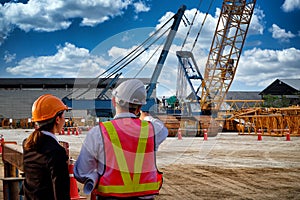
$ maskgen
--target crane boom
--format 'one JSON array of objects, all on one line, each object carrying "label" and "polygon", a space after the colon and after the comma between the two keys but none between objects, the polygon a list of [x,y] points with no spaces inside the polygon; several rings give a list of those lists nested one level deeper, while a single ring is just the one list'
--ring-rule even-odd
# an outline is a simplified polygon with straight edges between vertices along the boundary
[{"label": "crane boom", "polygon": [[215,110],[219,110],[222,103],[231,85],[234,78],[241,54],[252,16],[254,11],[256,0],[224,0],[216,29],[214,35],[205,69],[204,80],[202,85],[201,102],[201,109],[204,110],[210,109]]},{"label": "crane boom", "polygon": [[172,25],[166,41],[163,48],[156,66],[151,78],[150,82],[147,88],[147,99],[149,99],[152,94],[153,91],[156,87],[157,82],[163,67],[164,63],[166,59],[170,48],[175,37],[183,15],[186,9],[186,5],[182,5],[174,16],[174,21]]}]

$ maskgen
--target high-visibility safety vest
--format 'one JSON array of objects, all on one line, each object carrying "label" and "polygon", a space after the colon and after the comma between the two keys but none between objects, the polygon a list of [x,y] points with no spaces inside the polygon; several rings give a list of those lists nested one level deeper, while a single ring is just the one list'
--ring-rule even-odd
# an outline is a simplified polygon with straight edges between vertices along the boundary
[{"label": "high-visibility safety vest", "polygon": [[141,119],[127,118],[121,118],[99,124],[103,135],[105,155],[105,169],[103,174],[100,178],[97,186],[93,193],[102,196],[125,197],[137,197],[158,194],[162,184],[162,173],[158,171],[156,166],[155,151],[155,140],[153,127],[150,122],[139,120]]}]

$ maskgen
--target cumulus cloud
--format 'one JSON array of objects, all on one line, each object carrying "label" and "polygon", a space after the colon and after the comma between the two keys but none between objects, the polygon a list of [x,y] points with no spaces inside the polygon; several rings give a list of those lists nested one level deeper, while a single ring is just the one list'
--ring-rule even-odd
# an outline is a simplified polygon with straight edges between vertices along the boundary
[{"label": "cumulus cloud", "polygon": [[115,1],[107,0],[88,0],[84,1],[78,0],[67,1],[63,0],[30,0],[25,4],[12,1],[3,5],[0,5],[0,37],[2,40],[0,44],[5,40],[10,32],[16,27],[27,32],[32,31],[49,32],[58,30],[67,29],[72,23],[72,19],[76,18],[81,19],[81,26],[94,26],[115,17],[123,14],[124,10],[128,8],[129,5],[134,5],[136,13],[149,11],[149,7],[145,6],[141,1],[137,2],[129,0],[113,0]]},{"label": "cumulus cloud", "polygon": [[291,48],[280,50],[260,49],[255,48],[250,50],[245,51],[240,61],[235,80],[242,82],[249,86],[255,86],[259,88],[263,88],[268,86],[272,82],[276,79],[293,78],[300,78],[299,71],[300,53],[300,49]]},{"label": "cumulus cloud", "polygon": [[[216,14],[215,16],[209,15],[206,17],[206,21],[202,29],[201,26],[206,14],[201,12],[198,12],[193,25],[191,29],[188,37],[185,44],[185,49],[187,50],[191,50],[197,35],[200,29],[201,28],[201,33],[200,34],[197,41],[197,46],[201,44],[201,48],[206,49],[208,49],[211,43],[214,33],[218,18],[218,14],[216,10]],[[184,25],[184,23],[180,23],[180,25],[177,32],[177,37],[181,39],[182,41],[184,40],[189,29],[189,27]],[[155,29],[157,30],[163,26],[175,13],[171,12],[167,12],[166,14],[159,19],[159,23],[156,25]],[[191,22],[195,14],[196,10],[197,9],[190,9],[192,10],[187,10],[185,11],[185,15],[190,22]],[[173,22],[173,20],[169,22],[169,24],[165,27],[169,28]]]},{"label": "cumulus cloud", "polygon": [[150,11],[150,7],[148,7],[145,3],[140,1],[141,2],[137,2],[133,4],[134,8],[135,8],[135,12],[138,13],[142,12],[146,12]]},{"label": "cumulus cloud", "polygon": [[56,54],[51,56],[29,57],[25,58],[18,63],[17,66],[7,68],[6,71],[14,75],[22,75],[28,77],[89,77],[99,74],[104,71],[103,66],[108,66],[108,61],[100,57],[90,54],[88,50],[83,48],[79,48],[74,45],[69,43],[65,43],[65,45],[56,47],[58,50]]},{"label": "cumulus cloud", "polygon": [[286,30],[279,27],[278,25],[274,24],[273,24],[271,28],[268,30],[272,33],[272,37],[275,39],[277,39],[283,42],[289,42],[289,39],[296,37],[297,36],[290,31],[286,31]]},{"label": "cumulus cloud", "polygon": [[14,54],[11,54],[7,51],[5,51],[4,54],[4,58],[3,58],[5,62],[5,63],[9,63],[13,61],[16,57],[16,56],[15,52]]},{"label": "cumulus cloud", "polygon": [[258,34],[262,35],[264,30],[264,25],[263,21],[265,16],[264,11],[259,8],[255,8],[254,11],[254,13],[252,17],[250,26],[248,32],[248,34],[253,34],[251,35]]},{"label": "cumulus cloud", "polygon": [[[7,68],[8,72],[15,75],[23,75],[29,77],[37,76],[42,77],[92,77],[98,75],[105,70],[104,66],[108,66],[115,60],[129,52],[137,46],[133,45],[127,48],[121,47],[116,44],[106,51],[107,57],[92,54],[86,49],[77,47],[67,42],[66,44],[57,48],[57,53],[51,56],[32,57],[26,58],[19,62],[17,66],[13,67]],[[255,49],[245,50],[240,60],[235,80],[242,82],[250,86],[265,87],[278,78],[299,78],[299,76],[300,50],[293,48],[281,50],[260,49],[254,48]],[[178,61],[176,55],[176,51],[181,49],[181,43],[177,39],[181,41],[185,38],[188,28],[181,24],[176,37],[175,42],[172,46],[158,81],[158,90],[162,91],[167,97],[175,94]],[[215,16],[208,15],[197,44],[193,52],[197,63],[200,68],[202,75],[204,75],[205,64],[207,59],[208,51],[212,41],[212,36],[217,22],[218,14],[218,10],[216,10]],[[130,65],[126,67],[126,71],[122,76],[129,77],[133,77],[141,69],[159,46],[154,45],[139,57]],[[186,44],[186,50],[190,50],[205,14],[199,12],[198,18],[195,22],[196,29],[191,30],[190,36]],[[160,49],[151,60],[138,77],[150,78],[158,59],[161,49]],[[156,29],[162,25],[165,21],[171,17],[175,13],[167,13],[159,19],[159,24]],[[263,28],[261,20],[264,16],[262,12],[258,12],[259,20],[251,22]],[[195,9],[185,11],[185,15],[191,20],[194,15]],[[126,41],[130,41],[130,37],[136,37],[136,34],[126,34],[125,31],[123,37]],[[260,30],[252,33],[260,34]]]},{"label": "cumulus cloud", "polygon": [[282,6],[281,7],[284,12],[291,12],[295,10],[299,10],[300,8],[300,0],[285,0]]},{"label": "cumulus cloud", "polygon": [[[185,46],[187,50],[191,50],[194,44],[194,42],[199,31],[201,29],[200,35],[197,40],[196,46],[200,45],[200,49],[209,49],[213,38],[215,29],[217,25],[218,20],[221,10],[217,7],[214,15],[207,14],[207,17],[205,12],[198,11],[192,28],[187,39]],[[265,15],[261,9],[257,8],[254,11],[248,31],[248,35],[258,35],[256,34],[262,35],[264,30],[264,22],[263,22]],[[174,14],[173,12],[168,12],[159,19],[159,23],[157,24],[156,29],[159,29],[167,20],[171,18]],[[186,37],[189,27],[186,27],[182,22],[179,27],[177,35],[182,39]],[[191,22],[195,14],[196,10],[197,9],[185,10],[185,15],[189,20]],[[204,25],[202,25],[206,15],[206,19]]]},{"label": "cumulus cloud", "polygon": [[[56,54],[51,56],[32,57],[26,58],[19,62],[17,66],[8,68],[8,72],[15,75],[34,76],[48,77],[52,76],[61,77],[82,77],[86,76],[89,77],[96,74],[98,75],[104,70],[103,66],[108,66],[113,61],[125,55],[137,46],[134,45],[128,48],[119,47],[117,43],[106,51],[107,56],[104,60],[104,57],[92,55],[87,49],[79,48],[72,44],[67,43],[63,46],[59,46]],[[172,46],[160,77],[159,78],[159,87],[165,89],[165,94],[175,95],[176,86],[174,78],[176,78],[178,62],[176,55],[176,51],[181,49],[182,42],[186,35],[188,28],[181,23],[176,38],[175,42]],[[205,23],[203,27],[199,38],[193,52],[200,70],[203,74],[208,53],[219,15],[221,9],[216,9],[215,16],[208,15]],[[146,77],[150,78],[160,54],[161,50],[157,51],[150,61],[148,61],[158,47],[159,43],[150,48],[126,68],[126,72],[122,75],[129,77],[134,77],[144,65],[147,61],[148,63],[139,75],[139,77]],[[189,50],[191,49],[202,22],[206,14],[199,11],[193,27],[190,33],[187,41],[183,50]],[[159,23],[155,28],[157,29],[175,14],[171,12],[168,12],[159,19]],[[124,32],[123,36],[119,36],[126,41],[130,41],[131,37],[136,37],[136,34]],[[196,10],[192,9],[185,12],[186,17],[191,20],[194,16]],[[262,21],[258,20],[252,23],[258,24],[254,27],[260,26]],[[115,40],[111,40],[112,45]]]}]

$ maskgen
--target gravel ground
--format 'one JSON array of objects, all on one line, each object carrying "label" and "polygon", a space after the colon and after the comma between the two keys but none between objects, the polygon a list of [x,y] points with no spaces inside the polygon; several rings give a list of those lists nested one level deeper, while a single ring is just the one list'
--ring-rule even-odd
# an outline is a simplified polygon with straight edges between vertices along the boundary
[{"label": "gravel ground", "polygon": [[[270,137],[264,136],[261,141],[257,141],[257,136],[251,135],[239,135],[236,133],[220,133],[215,137],[208,137],[208,141],[200,137],[183,137],[182,141],[177,138],[167,138],[160,147],[157,153],[157,165],[160,171],[164,172],[164,183],[160,195],[155,199],[300,199],[300,152],[300,137],[291,137],[291,141],[286,141],[285,137]],[[70,156],[76,160],[85,136],[86,132],[80,135],[57,135],[60,140],[68,142],[70,146]],[[30,134],[32,130],[16,130],[0,129],[0,135],[1,133],[6,141],[16,141],[19,145]],[[80,190],[82,185],[78,184]],[[2,171],[0,176],[3,177]],[[81,193],[82,196],[88,197]]]}]

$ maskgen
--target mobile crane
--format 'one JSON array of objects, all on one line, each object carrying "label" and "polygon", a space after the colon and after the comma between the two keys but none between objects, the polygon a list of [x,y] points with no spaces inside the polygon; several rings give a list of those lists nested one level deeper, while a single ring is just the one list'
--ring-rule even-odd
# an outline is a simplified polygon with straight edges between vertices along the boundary
[{"label": "mobile crane", "polygon": [[[210,114],[219,110],[234,78],[242,50],[254,10],[256,0],[224,0],[211,46],[205,68],[204,78],[201,74],[194,57],[192,51],[179,51],[176,53],[185,79],[192,90],[196,100],[200,103],[201,114]],[[186,7],[182,6],[172,18],[174,20],[168,36],[150,81],[147,87],[147,105],[142,108],[148,111],[155,105],[155,100],[150,96],[156,87],[157,81],[180,23]],[[70,99],[66,97],[63,100],[67,105],[74,108],[75,105],[82,109],[89,107],[89,109],[95,109],[97,117],[105,113],[112,116],[111,103],[109,98],[104,100],[99,97],[92,101],[86,100],[82,100]],[[116,77],[112,79],[113,83],[109,84],[105,91],[117,83],[118,77],[121,75],[116,73],[121,69],[115,69],[108,77],[102,80],[106,80],[116,74]],[[201,84],[196,89],[192,82],[194,80],[201,80]],[[190,109],[190,114],[195,112],[191,108],[192,100],[189,107]],[[126,66],[128,62],[133,60],[131,59],[123,65]],[[199,95],[200,89],[202,89],[200,98]],[[133,56],[134,60],[137,56]]]},{"label": "mobile crane", "polygon": [[[215,111],[217,112],[220,108],[233,81],[245,41],[256,2],[256,0],[224,0],[217,26],[215,30],[207,61],[206,63],[204,77],[201,74],[194,57],[192,51],[178,51],[177,56],[184,76],[188,82],[194,96],[197,101],[200,101],[200,106],[203,114],[210,114]],[[201,85],[195,88],[191,80],[201,80]],[[201,98],[199,94],[200,88],[202,88],[201,93]]]},{"label": "mobile crane", "polygon": [[[99,82],[110,81],[107,85],[98,96],[96,99],[91,100],[87,99],[83,99],[69,98],[73,91],[62,99],[65,104],[73,109],[77,109],[94,110],[97,116],[113,117],[113,112],[111,104],[111,99],[103,98],[105,96],[105,92],[107,91],[117,84],[118,80],[122,73],[117,73],[126,66],[137,57],[140,55],[153,44],[153,43],[146,47],[142,51],[142,46],[149,42],[149,39],[159,32],[159,30],[163,29],[172,19],[173,21],[171,27],[166,29],[169,32],[164,45],[149,83],[147,87],[147,104],[142,107],[142,111],[154,111],[156,102],[157,101],[153,98],[151,96],[156,87],[157,81],[169,52],[169,50],[172,44],[181,21],[183,15],[186,9],[186,5],[182,5],[178,10],[176,14],[167,21],[164,25],[137,48],[119,61],[114,65],[107,70],[108,75],[104,78],[100,78]],[[91,82],[98,81],[97,77]],[[158,37],[163,37],[164,33]],[[121,66],[116,67],[119,63]],[[112,68],[113,72],[109,72]],[[82,94],[86,93],[88,90],[82,93]],[[155,42],[158,39],[154,39]],[[101,83],[95,83],[98,85]],[[104,74],[103,72],[100,76]],[[115,75],[112,79],[111,77]]]}]

